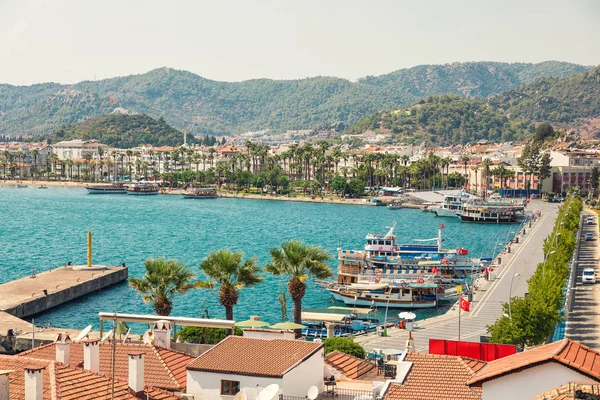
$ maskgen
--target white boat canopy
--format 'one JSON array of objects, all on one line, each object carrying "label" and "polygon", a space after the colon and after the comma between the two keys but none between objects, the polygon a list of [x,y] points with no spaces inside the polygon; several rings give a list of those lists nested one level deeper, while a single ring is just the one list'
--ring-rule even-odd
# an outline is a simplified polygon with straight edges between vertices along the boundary
[{"label": "white boat canopy", "polygon": [[381,284],[376,283],[372,283],[366,284],[354,283],[356,284],[352,284],[348,287],[351,289],[366,290],[382,290],[388,287],[389,287],[389,285],[385,283],[379,283]]},{"label": "white boat canopy", "polygon": [[302,320],[305,321],[333,322],[339,322],[343,321],[346,315],[342,314],[324,313],[308,312],[302,312]]}]

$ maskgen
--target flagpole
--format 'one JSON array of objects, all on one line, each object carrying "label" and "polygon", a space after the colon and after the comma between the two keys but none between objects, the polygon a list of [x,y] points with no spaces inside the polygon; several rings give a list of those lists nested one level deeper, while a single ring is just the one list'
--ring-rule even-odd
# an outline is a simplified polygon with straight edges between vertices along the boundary
[{"label": "flagpole", "polygon": [[459,299],[459,311],[458,328],[458,341],[460,341],[461,333],[461,309],[462,311],[461,302],[462,295]]}]

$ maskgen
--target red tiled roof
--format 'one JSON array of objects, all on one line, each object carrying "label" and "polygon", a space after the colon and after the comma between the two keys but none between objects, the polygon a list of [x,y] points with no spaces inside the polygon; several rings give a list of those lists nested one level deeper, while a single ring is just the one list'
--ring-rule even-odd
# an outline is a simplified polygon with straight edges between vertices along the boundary
[{"label": "red tiled roof", "polygon": [[377,365],[373,363],[335,350],[327,355],[325,358],[325,363],[334,368],[346,377],[350,379],[360,379],[368,375],[375,370],[377,373]]},{"label": "red tiled roof", "polygon": [[[173,391],[185,389],[187,385],[185,367],[195,358],[189,355],[172,350],[150,345],[121,343],[116,346],[115,370],[116,377],[126,381],[128,377],[128,353],[140,351],[145,354],[144,364],[145,378],[145,383],[151,386]],[[108,376],[112,374],[112,346],[108,343],[100,343],[100,372]],[[55,344],[49,344],[20,354],[47,360],[55,360]],[[83,367],[83,343],[71,343],[70,360],[72,366]]]},{"label": "red tiled roof", "polygon": [[[0,355],[0,368],[14,371],[9,375],[10,383],[10,400],[21,400],[25,397],[24,378],[24,368],[29,367],[43,367],[43,400],[72,400],[83,399],[106,400],[111,399],[112,389],[112,383],[109,377],[65,365],[54,361],[42,360],[19,355],[15,356]],[[115,389],[114,400],[132,400],[137,398],[130,394],[127,381],[115,379]],[[180,396],[164,391],[150,387],[145,387],[145,393],[153,400],[179,400]]]},{"label": "red tiled roof", "polygon": [[384,400],[436,400],[440,399],[451,400],[476,400],[481,398],[481,387],[469,388],[465,382],[486,363],[481,361],[455,356],[429,354],[407,353],[404,362],[413,362],[412,366],[402,384],[391,383],[385,395]]},{"label": "red tiled roof", "polygon": [[468,382],[470,385],[479,383],[541,364],[548,362],[557,362],[595,379],[600,379],[600,354],[599,352],[572,340],[568,339],[564,339],[559,341],[489,362],[486,366],[480,369]]},{"label": "red tiled roof", "polygon": [[281,377],[289,370],[293,368],[322,348],[322,344],[318,343],[296,340],[250,338],[237,336],[229,336],[209,350],[197,358],[187,366],[187,370],[227,373],[245,375],[269,377]]}]

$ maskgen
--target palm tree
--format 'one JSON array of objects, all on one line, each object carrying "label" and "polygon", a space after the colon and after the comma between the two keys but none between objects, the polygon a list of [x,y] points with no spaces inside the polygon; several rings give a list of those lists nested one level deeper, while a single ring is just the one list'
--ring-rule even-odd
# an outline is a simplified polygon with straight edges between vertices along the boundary
[{"label": "palm tree", "polygon": [[213,287],[220,284],[219,299],[220,304],[225,307],[226,315],[226,319],[233,320],[233,307],[237,304],[239,296],[239,290],[245,286],[252,286],[263,281],[263,278],[259,275],[260,269],[257,265],[257,258],[252,258],[242,261],[244,254],[240,251],[233,252],[228,249],[221,249],[209,254],[207,258],[202,261],[199,266],[209,280],[207,283],[201,283],[205,287]]},{"label": "palm tree", "polygon": [[478,191],[477,189],[478,183],[477,176],[479,169],[479,167],[478,166],[475,166],[471,167],[471,169],[474,173],[475,175],[475,193],[479,192]]},{"label": "palm tree", "polygon": [[[272,258],[271,263],[266,265],[266,271],[276,276],[286,275],[289,279],[288,284],[288,290],[294,304],[294,322],[300,324],[301,322],[302,300],[305,294],[306,288],[306,280],[311,276],[320,279],[324,279],[333,276],[331,269],[326,263],[330,258],[327,251],[317,246],[309,245],[305,244],[298,240],[291,240],[282,244],[281,247],[271,249],[270,254]],[[297,330],[295,334],[299,335],[301,331]]]},{"label": "palm tree", "polygon": [[186,292],[199,286],[195,280],[196,276],[194,272],[188,268],[182,263],[175,259],[156,258],[154,259],[149,259],[144,262],[146,273],[141,279],[135,278],[129,278],[129,285],[142,295],[144,302],[153,302],[153,308],[157,315],[166,316],[170,314],[172,309],[172,297],[177,293],[181,294]]}]

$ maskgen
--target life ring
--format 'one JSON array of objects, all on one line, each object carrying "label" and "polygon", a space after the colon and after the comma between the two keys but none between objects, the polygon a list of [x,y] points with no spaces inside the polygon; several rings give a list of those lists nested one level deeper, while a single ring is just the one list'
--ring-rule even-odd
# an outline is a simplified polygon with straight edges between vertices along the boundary
[{"label": "life ring", "polygon": [[380,281],[380,278],[378,277],[377,277],[373,280],[377,283],[381,282]]},{"label": "life ring", "polygon": [[418,284],[422,284],[425,283],[425,282],[423,278],[418,278],[417,281]]}]

